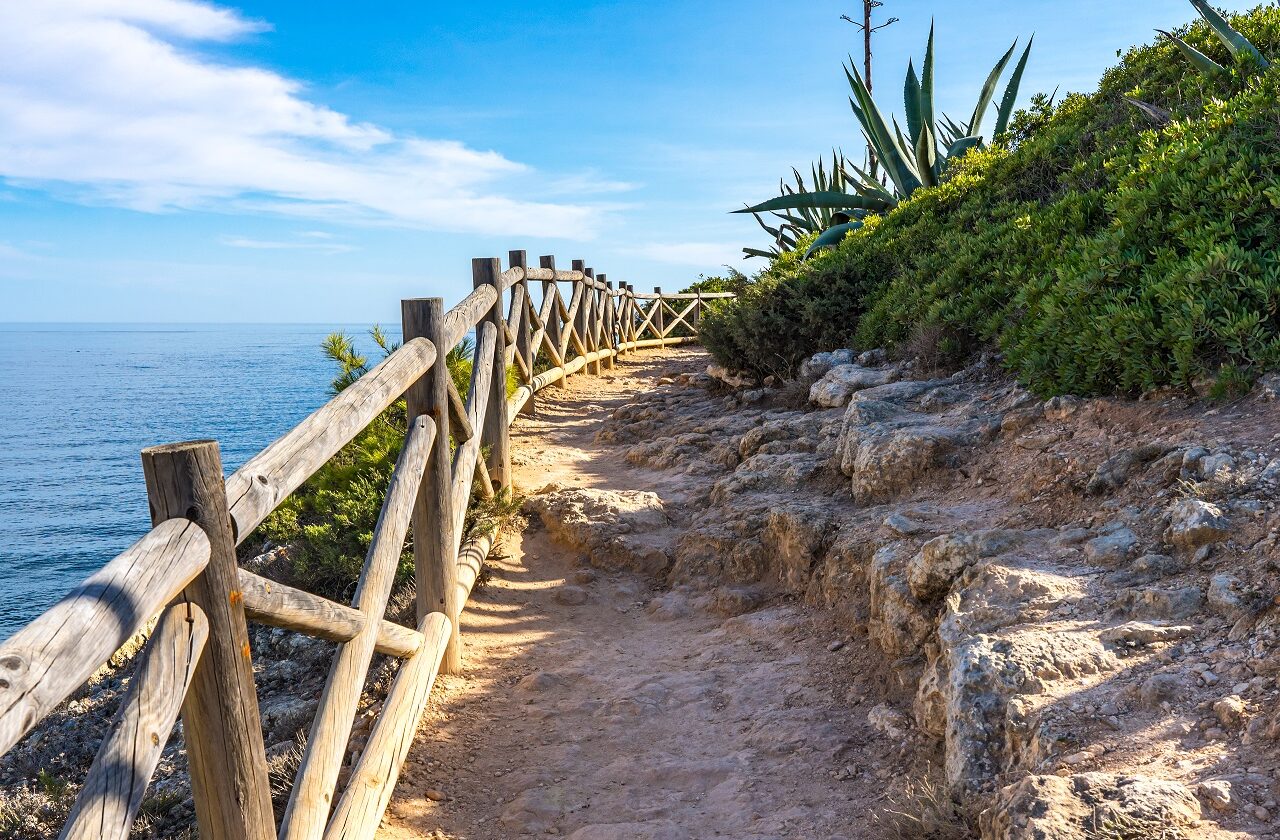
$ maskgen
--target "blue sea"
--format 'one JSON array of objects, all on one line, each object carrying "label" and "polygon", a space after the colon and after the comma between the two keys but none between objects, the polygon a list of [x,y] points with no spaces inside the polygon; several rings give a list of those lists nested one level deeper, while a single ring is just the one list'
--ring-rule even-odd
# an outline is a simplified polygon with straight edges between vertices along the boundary
[{"label": "blue sea", "polygon": [[139,538],[150,526],[139,451],[159,443],[206,438],[219,440],[225,472],[229,473],[326,401],[334,367],[319,348],[328,333],[343,331],[376,361],[366,325],[0,324],[0,592],[0,639],[7,637],[52,604],[72,586]]}]

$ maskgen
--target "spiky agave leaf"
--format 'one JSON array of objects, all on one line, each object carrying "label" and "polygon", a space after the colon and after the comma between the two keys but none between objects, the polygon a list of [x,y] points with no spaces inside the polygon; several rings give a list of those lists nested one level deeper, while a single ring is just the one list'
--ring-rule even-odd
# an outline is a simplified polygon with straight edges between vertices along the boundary
[{"label": "spiky agave leaf", "polygon": [[969,135],[977,136],[981,134],[981,125],[994,94],[995,88],[1017,46],[1017,38],[1011,46],[991,70],[980,92],[979,98],[968,124],[964,130],[957,133],[957,137]]},{"label": "spiky agave leaf", "polygon": [[920,174],[923,186],[929,187],[938,185],[938,161],[936,144],[931,126],[927,124],[922,124],[920,134],[916,141],[915,149],[917,170]]},{"label": "spiky agave leaf", "polygon": [[1256,47],[1242,34],[1236,30],[1205,0],[1189,0],[1192,4],[1209,25],[1215,34],[1229,50],[1233,58],[1239,58],[1241,54],[1251,56],[1263,69],[1270,65]]},{"label": "spiky agave leaf", "polygon": [[902,144],[891,134],[887,123],[867,88],[851,58],[845,69],[847,78],[855,99],[854,110],[882,164],[902,195],[908,195],[921,184],[910,163],[912,156],[909,144]]},{"label": "spiky agave leaf", "polygon": [[1027,64],[1034,40],[1033,33],[1005,89],[998,111],[994,134],[998,136],[1006,130],[1018,96],[1021,80]]},{"label": "spiky agave leaf", "polygon": [[[920,83],[919,102],[919,117],[922,130],[928,129],[931,134],[936,135],[934,116],[934,25],[932,21],[930,29]],[[913,133],[912,141],[918,143],[919,137]]]},{"label": "spiky agave leaf", "polygon": [[881,211],[888,209],[888,204],[882,198],[847,193],[831,192],[810,192],[776,197],[754,206],[734,211],[734,213],[757,213],[769,211],[803,208],[820,208],[845,210],[858,209]]},{"label": "spiky agave leaf", "polygon": [[947,158],[949,162],[959,159],[972,149],[982,145],[982,139],[978,136],[969,136],[955,139],[948,147],[947,152]]},{"label": "spiky agave leaf", "polygon": [[915,171],[917,165],[915,155],[915,139],[905,135],[902,131],[895,116],[892,119],[894,131],[897,143],[901,146],[907,156],[907,165],[910,166],[913,173],[919,175]]},{"label": "spiky agave leaf", "polygon": [[942,142],[944,146],[949,146],[958,139],[966,136],[969,132],[963,127],[959,125],[946,114],[944,112],[941,116],[942,129],[939,133],[939,138]]},{"label": "spiky agave leaf", "polygon": [[1137,109],[1154,124],[1159,127],[1167,125],[1172,119],[1172,112],[1162,107],[1131,97],[1126,96],[1122,98]]},{"label": "spiky agave leaf", "polygon": [[866,170],[851,163],[846,162],[846,166],[854,171],[859,178],[848,178],[849,183],[854,185],[859,193],[879,197],[896,207],[897,197],[880,182],[871,176]]},{"label": "spiky agave leaf", "polygon": [[[807,216],[802,217],[796,216],[786,213],[773,213],[774,216],[782,220],[793,227],[805,228],[814,225],[813,219]],[[814,229],[817,229],[815,225]]]},{"label": "spiky agave leaf", "polygon": [[934,123],[934,30],[932,22],[921,75],[917,80],[913,63],[910,59],[904,89],[904,108],[907,130],[904,136],[894,119],[894,126],[898,141],[905,151],[909,151],[916,173],[925,185],[936,183],[934,168],[936,161],[936,145],[932,153],[926,153],[922,146],[922,138],[927,134],[936,140],[936,130]]},{"label": "spiky agave leaf", "polygon": [[1225,67],[1186,42],[1181,38],[1165,30],[1156,30],[1161,34],[1170,39],[1184,56],[1203,74],[1210,77],[1221,75],[1228,72]]},{"label": "spiky agave leaf", "polygon": [[[769,227],[758,212],[752,212],[752,215],[762,229],[772,238],[776,240],[780,233],[779,228]],[[744,211],[735,211],[739,213]]]},{"label": "spiky agave leaf", "polygon": [[833,247],[839,244],[847,234],[861,227],[863,223],[859,221],[855,221],[834,226],[827,229],[815,239],[803,255],[806,259],[818,249],[826,247]]},{"label": "spiky agave leaf", "polygon": [[907,72],[904,83],[904,113],[907,124],[907,133],[913,140],[919,135],[920,119],[919,105],[921,96],[920,89],[920,82],[915,71],[913,61],[909,59]]}]

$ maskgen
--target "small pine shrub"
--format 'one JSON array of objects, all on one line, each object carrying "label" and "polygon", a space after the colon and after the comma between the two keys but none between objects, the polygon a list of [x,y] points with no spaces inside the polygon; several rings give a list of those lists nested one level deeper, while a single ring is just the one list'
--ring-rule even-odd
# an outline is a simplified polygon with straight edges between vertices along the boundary
[{"label": "small pine shrub", "polygon": [[[290,584],[337,601],[349,601],[354,593],[399,453],[404,444],[407,419],[405,403],[399,400],[371,422],[293,494],[274,510],[245,543],[247,556],[266,542],[287,547],[288,564],[284,571]],[[337,333],[328,337],[321,348],[338,368],[331,390],[337,394],[369,370],[368,359],[355,352],[353,340]],[[446,356],[446,365],[460,394],[466,396],[471,375],[473,346],[468,338]],[[413,577],[413,556],[409,544],[402,549],[394,583],[398,589]],[[469,513],[468,523],[482,517],[507,521],[511,513],[487,506],[478,514]],[[370,332],[376,344],[387,354],[395,350],[376,327]],[[519,384],[513,369],[508,369],[506,393],[510,396]]]}]

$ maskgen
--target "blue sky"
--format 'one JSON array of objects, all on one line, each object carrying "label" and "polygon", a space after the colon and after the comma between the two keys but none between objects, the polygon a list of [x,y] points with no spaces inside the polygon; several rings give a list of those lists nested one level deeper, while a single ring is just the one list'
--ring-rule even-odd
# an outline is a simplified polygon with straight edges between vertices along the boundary
[{"label": "blue sky", "polygon": [[[839,145],[852,152],[860,148],[840,63],[859,44],[857,31],[838,17],[861,7],[857,0],[649,2],[291,2],[200,3],[193,0],[1,0],[0,10],[0,273],[0,321],[396,321],[401,297],[439,295],[453,302],[470,288],[470,257],[504,255],[512,247],[586,261],[617,280],[672,289],[740,260],[740,246],[765,244],[752,219],[726,211],[773,195],[779,175]],[[1015,37],[1037,36],[1022,92],[1091,90],[1118,50],[1195,16],[1186,0],[944,3],[889,0],[879,14],[902,19],[877,36],[877,93],[884,109],[895,111],[908,56],[920,57],[931,17],[936,17],[940,106],[967,115],[982,78]]]}]

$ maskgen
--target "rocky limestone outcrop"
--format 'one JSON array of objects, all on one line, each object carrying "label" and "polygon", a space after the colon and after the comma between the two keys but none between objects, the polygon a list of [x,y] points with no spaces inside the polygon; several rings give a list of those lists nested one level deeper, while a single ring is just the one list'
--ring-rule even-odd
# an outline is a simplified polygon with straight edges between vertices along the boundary
[{"label": "rocky limestone outcrop", "polygon": [[[1115,659],[1089,625],[1066,621],[1047,624],[1049,614],[1084,597],[1082,583],[1043,567],[1024,552],[1029,543],[1042,550],[1045,533],[993,533],[953,536],[931,544],[931,556],[973,558],[945,584],[939,570],[956,567],[955,561],[931,567],[921,561],[924,549],[914,559],[911,569],[933,568],[934,576],[917,577],[920,593],[934,597],[945,586],[945,607],[931,625],[932,632],[923,645],[927,660],[914,705],[919,728],[944,740],[946,781],[955,789],[971,794],[989,791],[999,775],[1022,761],[1025,742],[1018,732],[1029,728],[1018,707],[1010,708],[1015,698],[1046,693],[1056,683],[1114,669]],[[984,550],[994,556],[978,563],[978,555]]]},{"label": "rocky limestone outcrop", "polygon": [[526,512],[537,516],[555,538],[586,556],[592,565],[605,570],[625,569],[656,575],[664,573],[670,564],[667,530],[670,522],[661,500],[655,493],[646,491],[614,491],[594,489],[550,487],[529,498],[525,505]]},{"label": "rocky limestone outcrop", "polygon": [[1187,548],[1197,548],[1203,545],[1225,539],[1230,530],[1230,522],[1218,506],[1198,499],[1184,499],[1173,504],[1168,513],[1169,524],[1164,536],[1165,540],[1175,546]]},{"label": "rocky limestone outcrop", "polygon": [[830,369],[816,382],[811,386],[809,393],[810,401],[822,407],[840,407],[846,405],[854,393],[865,389],[888,384],[897,380],[901,372],[899,366],[888,366],[876,368],[870,368],[857,364],[841,364]]},{"label": "rocky limestone outcrop", "polygon": [[938,467],[959,462],[964,450],[992,439],[1000,431],[1002,416],[971,399],[971,394],[954,386],[951,380],[902,381],[858,391],[847,406],[836,445],[839,468],[850,480],[854,501],[863,504],[888,500]]},{"label": "rocky limestone outcrop", "polygon": [[1102,773],[1082,773],[1069,776],[1031,775],[1001,791],[996,805],[984,812],[981,819],[981,840],[1089,840],[1112,837],[1191,837],[1186,832],[1200,824],[1202,809],[1194,793],[1183,784],[1136,775],[1120,776]]},{"label": "rocky limestone outcrop", "polygon": [[[818,404],[799,409],[777,395],[743,405],[698,382],[659,396],[661,407],[620,408],[615,431],[634,463],[707,476],[709,491],[691,496],[698,511],[676,541],[667,581],[686,588],[729,587],[708,597],[712,612],[748,610],[773,592],[841,610],[864,645],[886,657],[896,680],[914,691],[911,700],[876,707],[879,731],[902,744],[936,743],[946,786],[961,801],[985,808],[984,838],[1092,838],[1086,819],[1105,817],[1124,830],[1154,815],[1190,832],[1201,817],[1188,771],[1168,780],[1115,771],[1114,754],[1183,738],[1178,749],[1224,743],[1233,751],[1280,741],[1280,713],[1267,713],[1262,697],[1279,699],[1280,611],[1272,602],[1280,577],[1259,571],[1280,557],[1280,519],[1268,499],[1280,486],[1280,457],[1258,444],[1251,450],[1210,437],[1183,418],[1149,429],[1151,408],[1124,401],[1059,397],[1042,402],[980,365],[945,378],[912,379],[909,368],[894,372],[879,360],[838,351],[807,366],[808,385]],[[1279,811],[1263,785],[1232,780],[1229,809],[1235,815]],[[639,423],[644,433],[633,437],[623,421]]]}]

